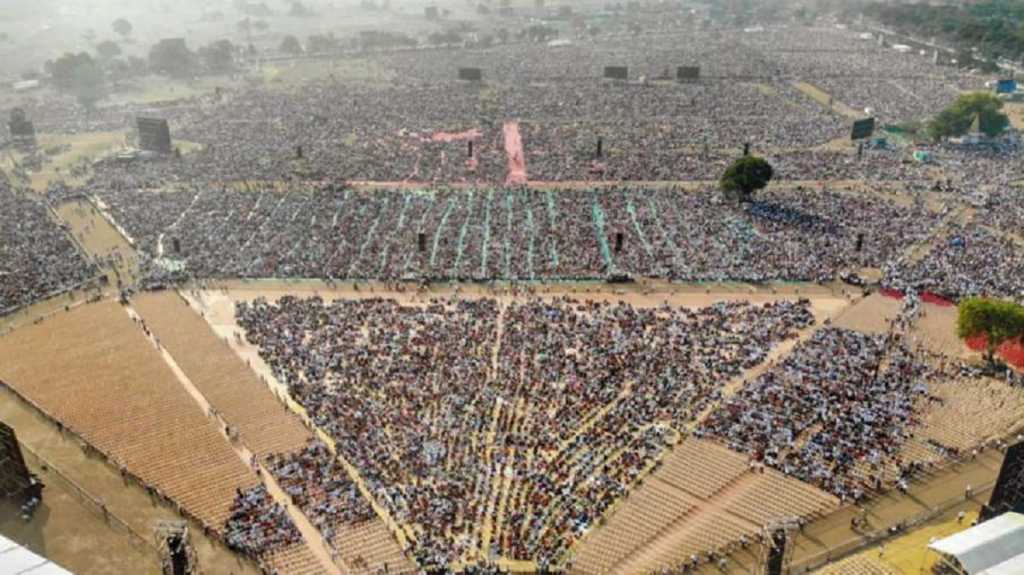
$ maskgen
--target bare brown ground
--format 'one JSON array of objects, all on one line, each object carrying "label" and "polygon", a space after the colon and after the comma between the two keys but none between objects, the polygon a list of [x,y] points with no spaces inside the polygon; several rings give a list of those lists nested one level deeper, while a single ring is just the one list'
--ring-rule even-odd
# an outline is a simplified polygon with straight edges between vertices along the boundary
[{"label": "bare brown ground", "polygon": [[[134,284],[139,278],[137,257],[133,248],[118,231],[96,209],[89,201],[79,199],[66,202],[56,208],[57,215],[70,226],[71,232],[80,245],[101,265],[108,276],[108,285],[117,287],[121,281],[128,285]],[[102,265],[107,260],[111,260],[113,265]]]},{"label": "bare brown ground", "polygon": [[159,560],[156,550],[135,539],[128,532],[120,531],[109,524],[94,506],[84,503],[75,490],[55,472],[43,469],[35,457],[26,454],[26,462],[32,472],[37,474],[46,486],[42,502],[29,521],[23,520],[17,502],[0,500],[0,533],[40,555],[75,573],[92,573],[100,575],[116,575],[124,573],[136,573],[140,575],[160,575]]},{"label": "bare brown ground", "polygon": [[899,300],[874,293],[844,310],[833,323],[837,327],[849,329],[871,334],[880,334],[888,332],[892,320],[898,315],[901,304]]},{"label": "bare brown ground", "polygon": [[326,300],[389,297],[405,303],[424,303],[431,298],[461,297],[466,298],[493,298],[503,302],[534,296],[546,299],[566,296],[589,301],[625,301],[635,306],[648,307],[665,304],[684,307],[702,307],[721,301],[749,301],[756,304],[805,297],[811,300],[812,308],[819,320],[830,316],[847,305],[857,292],[837,283],[825,285],[796,283],[783,283],[758,286],[740,283],[689,284],[660,281],[645,281],[613,287],[603,282],[573,282],[513,285],[506,283],[493,285],[463,284],[433,284],[423,291],[407,285],[401,289],[379,282],[340,282],[330,285],[320,280],[247,280],[213,281],[194,286],[205,302],[219,301],[220,305],[203,308],[215,329],[233,318],[233,302],[261,297],[274,301],[287,294],[302,297],[320,296]]},{"label": "bare brown ground", "polygon": [[843,103],[836,100],[823,90],[811,84],[804,82],[795,82],[793,86],[823,106],[830,109],[837,114],[852,119],[859,119],[863,117],[863,113],[857,111]]},{"label": "bare brown ground", "polygon": [[58,420],[114,462],[181,505],[205,524],[218,530],[227,517],[236,488],[248,488],[258,482],[181,387],[135,323],[115,302],[103,302],[85,305],[41,323],[19,329],[0,339],[0,378],[50,416]]},{"label": "bare brown ground", "polygon": [[919,343],[926,349],[934,353],[942,354],[954,359],[968,356],[971,352],[956,335],[957,308],[950,306],[940,306],[924,303],[922,307],[922,313],[910,335],[912,341]]},{"label": "bare brown ground", "polygon": [[865,555],[856,555],[815,572],[821,575],[900,575],[901,572],[888,564],[873,556]]},{"label": "bare brown ground", "polygon": [[1007,114],[1010,120],[1012,126],[1018,130],[1024,130],[1024,103],[1014,103],[1008,102],[1004,104],[1004,110]]}]

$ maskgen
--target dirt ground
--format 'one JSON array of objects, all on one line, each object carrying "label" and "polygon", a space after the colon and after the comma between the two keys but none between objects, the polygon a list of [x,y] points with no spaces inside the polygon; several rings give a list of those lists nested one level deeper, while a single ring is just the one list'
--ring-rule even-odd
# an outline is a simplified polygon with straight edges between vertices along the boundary
[{"label": "dirt ground", "polygon": [[861,119],[864,115],[841,102],[835,100],[825,91],[815,86],[805,82],[796,82],[793,86],[825,107],[829,107],[831,102],[831,110],[836,113],[851,119]]},{"label": "dirt ground", "polygon": [[42,151],[52,147],[65,146],[69,147],[54,156],[48,157],[48,161],[44,163],[41,170],[30,174],[31,188],[40,193],[45,192],[50,182],[63,179],[69,182],[79,182],[70,176],[69,169],[83,162],[88,162],[107,152],[123,146],[125,139],[125,134],[121,132],[93,132],[74,135],[40,134],[38,138],[38,146]]},{"label": "dirt ground", "polygon": [[127,241],[96,209],[89,201],[79,199],[66,202],[56,208],[57,215],[70,226],[71,232],[75,239],[101,266],[108,278],[108,285],[115,288],[122,282],[130,285],[138,281],[138,261],[133,248]]},{"label": "dirt ground", "polygon": [[892,320],[898,315],[901,304],[899,300],[875,293],[849,307],[842,312],[833,324],[837,327],[845,328],[872,334],[880,334],[888,332]]},{"label": "dirt ground", "polygon": [[[25,457],[30,470],[46,485],[42,502],[30,519],[26,521],[15,503],[0,501],[0,533],[73,572],[103,575],[117,575],[136,572],[140,575],[160,575],[159,558],[155,548],[125,531],[116,528],[106,521],[96,507],[83,501],[77,490],[58,473],[27,453]],[[110,549],[117,549],[118,553],[110,553]]]},{"label": "dirt ground", "polygon": [[921,316],[910,336],[930,351],[946,355],[953,358],[969,357],[972,353],[956,335],[957,308],[950,306],[941,306],[930,304],[923,304]]}]

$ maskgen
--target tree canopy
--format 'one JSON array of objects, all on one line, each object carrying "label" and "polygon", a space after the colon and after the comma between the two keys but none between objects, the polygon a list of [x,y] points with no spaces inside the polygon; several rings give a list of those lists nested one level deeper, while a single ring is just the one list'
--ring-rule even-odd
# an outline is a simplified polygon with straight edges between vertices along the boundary
[{"label": "tree canopy", "polygon": [[88,53],[83,52],[78,54],[66,53],[55,60],[47,62],[45,66],[46,71],[50,74],[55,86],[62,91],[73,93],[80,103],[87,107],[91,107],[104,96],[105,80],[102,68]]},{"label": "tree canopy", "polygon": [[115,33],[119,34],[123,37],[129,36],[133,30],[133,26],[130,22],[123,18],[119,18],[113,22],[112,27]]},{"label": "tree canopy", "polygon": [[115,42],[111,40],[105,40],[96,45],[96,52],[99,57],[106,60],[109,60],[122,54],[122,51],[119,45]]},{"label": "tree canopy", "polygon": [[1024,307],[1009,301],[981,298],[969,298],[960,302],[958,309],[957,334],[960,338],[965,340],[983,336],[986,338],[986,358],[990,364],[994,363],[994,353],[1003,343],[1024,337]]},{"label": "tree canopy", "polygon": [[977,119],[981,132],[988,136],[993,137],[1002,134],[1009,125],[1009,117],[1002,112],[1003,101],[994,95],[986,92],[975,92],[961,95],[954,103],[934,117],[928,124],[928,132],[931,137],[937,140],[944,138],[962,136],[968,133]]},{"label": "tree canopy", "polygon": [[290,54],[300,54],[302,51],[302,47],[298,39],[292,35],[285,36],[280,45],[280,50],[285,53]]},{"label": "tree canopy", "polygon": [[196,55],[188,49],[183,39],[164,39],[153,46],[149,53],[149,61],[151,69],[155,72],[165,74],[169,76],[181,78],[191,76],[196,70]]},{"label": "tree canopy", "polygon": [[720,187],[727,197],[743,202],[750,202],[754,192],[767,186],[774,174],[772,166],[765,159],[755,156],[745,156],[738,159],[726,169],[720,180]]},{"label": "tree canopy", "polygon": [[223,39],[211,43],[198,49],[198,55],[204,66],[209,72],[216,73],[223,73],[232,71],[235,67],[234,59],[235,47],[229,40]]},{"label": "tree canopy", "polygon": [[948,3],[944,4],[876,2],[869,5],[863,10],[865,15],[877,20],[887,27],[906,32],[919,37],[938,37],[967,49],[978,48],[981,54],[990,59],[1006,58],[1013,59],[1024,58],[1024,4],[1018,0],[980,0],[976,2]]}]

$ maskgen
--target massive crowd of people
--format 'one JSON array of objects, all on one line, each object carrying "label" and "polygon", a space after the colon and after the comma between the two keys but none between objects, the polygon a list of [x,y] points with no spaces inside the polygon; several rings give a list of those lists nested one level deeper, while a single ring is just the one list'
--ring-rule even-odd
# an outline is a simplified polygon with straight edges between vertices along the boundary
[{"label": "massive crowd of people", "polygon": [[[649,277],[685,281],[826,281],[871,268],[883,269],[883,284],[907,292],[901,327],[918,314],[918,290],[954,298],[980,294],[1024,299],[1020,195],[1010,184],[1024,176],[1018,147],[981,152],[951,145],[927,146],[933,163],[913,160],[907,149],[875,144],[859,153],[837,141],[849,139],[850,120],[802,91],[804,81],[884,124],[920,119],[946,105],[962,89],[979,88],[985,79],[861,40],[849,30],[771,30],[754,33],[710,30],[681,34],[578,40],[565,47],[513,43],[485,50],[417,50],[346,57],[380,73],[362,82],[329,75],[284,91],[253,84],[155,109],[131,104],[85,112],[61,97],[41,97],[25,106],[41,131],[72,133],[120,129],[137,114],[168,117],[175,138],[201,144],[199,151],[152,161],[108,160],[90,168],[84,185],[52,185],[47,198],[54,204],[82,194],[93,199],[134,243],[149,287],[190,278],[290,278],[489,281]],[[495,555],[562,567],[569,550],[699,414],[719,400],[724,384],[765,359],[773,346],[814,323],[808,302],[724,303],[698,310],[540,299],[503,303],[488,298],[400,302],[384,299],[326,301],[288,297],[239,304],[236,315],[250,342],[359,474],[359,486],[322,442],[265,460],[265,468],[334,547],[340,526],[361,524],[375,515],[361,488],[410,535],[410,552],[425,571]],[[896,334],[876,337],[827,327],[717,408],[697,431],[848,500],[858,500],[898,458],[932,374]],[[0,315],[98,274],[40,201],[0,183]],[[301,539],[287,513],[261,487],[239,493],[223,534],[230,547],[256,557]],[[642,182],[716,180],[748,142],[788,185],[760,192],[749,205],[728,203],[709,183],[697,191]],[[609,186],[520,187],[504,185],[510,170],[505,134],[516,124],[530,181],[613,181]],[[455,82],[457,66],[481,66],[484,84]],[[675,66],[701,65],[700,81],[672,82]],[[603,81],[603,66],[629,65],[630,82]],[[961,200],[975,205],[965,221],[948,221]],[[389,182],[386,188],[369,190],[350,184],[365,181]],[[933,245],[921,258],[910,252],[923,241]],[[893,182],[901,189],[898,198],[882,189]]]},{"label": "massive crowd of people", "polygon": [[951,224],[948,230],[933,243],[925,256],[914,261],[897,262],[887,268],[884,283],[889,287],[903,291],[931,292],[955,301],[965,297],[980,296],[1004,298],[1024,302],[1024,238],[997,234],[982,226]]},{"label": "massive crowd of people", "polygon": [[338,525],[356,525],[373,519],[377,516],[350,479],[336,457],[322,442],[310,440],[309,444],[298,452],[285,454],[272,454],[267,457],[266,467],[292,501],[312,522],[328,542],[334,543]]},{"label": "massive crowd of people", "polygon": [[868,490],[880,487],[885,466],[899,464],[900,450],[917,421],[915,403],[918,398],[927,394],[931,368],[913,354],[898,337],[890,334],[873,336],[838,328],[824,328],[814,333],[811,339],[799,345],[784,361],[744,387],[742,391],[729,399],[704,422],[698,433],[721,439],[732,448],[751,455],[754,459],[821,487],[848,501],[859,501]]},{"label": "massive crowd of people", "polygon": [[467,280],[601,279],[617,274],[694,281],[737,280],[756,282],[775,280],[827,281],[846,271],[882,267],[929,235],[943,214],[919,201],[902,204],[870,191],[845,192],[810,189],[765,192],[751,205],[736,206],[711,188],[699,192],[630,186],[578,190],[511,188],[460,190],[362,190],[330,185],[279,186],[246,184],[232,187],[191,187],[173,191],[139,193],[100,189],[97,194],[143,254],[153,278],[170,272],[197,278],[283,278],[454,279]]},{"label": "massive crowd of people", "polygon": [[[510,303],[503,311],[494,299],[442,301],[408,305],[384,299],[324,301],[286,296],[275,304],[262,300],[237,305],[237,317],[248,338],[318,425],[332,436],[340,454],[356,466],[376,501],[416,534],[412,551],[423,568],[443,566],[476,553],[487,556],[483,538],[504,557],[554,563],[655,460],[671,437],[670,428],[684,425],[716,398],[724,382],[762,361],[774,345],[814,322],[806,301],[768,304],[723,303],[699,310],[579,302],[567,298]],[[329,481],[346,481],[342,470],[321,466]],[[494,526],[488,535],[481,531],[484,523]],[[505,497],[501,516],[497,500]]]},{"label": "massive crowd of people", "polygon": [[0,180],[0,316],[35,301],[81,285],[99,275],[98,270],[78,248],[43,201],[24,191],[17,191]]},{"label": "massive crowd of people", "polygon": [[223,532],[225,542],[230,548],[255,559],[261,558],[266,554],[302,541],[302,536],[283,507],[272,498],[264,486],[261,484],[243,491],[239,489],[231,508],[231,515],[224,525]]}]

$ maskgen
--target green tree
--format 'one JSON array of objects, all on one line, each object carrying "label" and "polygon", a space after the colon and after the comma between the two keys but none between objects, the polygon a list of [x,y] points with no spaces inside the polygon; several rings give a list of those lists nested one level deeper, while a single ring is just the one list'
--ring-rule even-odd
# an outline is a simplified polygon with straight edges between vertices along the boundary
[{"label": "green tree", "polygon": [[130,22],[123,18],[119,18],[113,22],[112,27],[115,33],[119,34],[120,36],[125,37],[129,36],[133,32],[133,27]]},{"label": "green tree", "polygon": [[960,302],[958,309],[957,334],[962,339],[966,340],[982,336],[986,337],[986,359],[991,366],[995,363],[994,354],[1003,343],[1024,337],[1024,307],[1009,301],[981,298],[969,298]]},{"label": "green tree", "polygon": [[96,52],[99,57],[104,60],[110,60],[122,54],[122,51],[120,47],[116,42],[110,40],[106,40],[96,45]]},{"label": "green tree", "polygon": [[223,39],[211,43],[199,49],[198,55],[206,69],[213,73],[224,73],[232,71],[235,67],[234,60],[235,47],[229,40]]},{"label": "green tree", "polygon": [[149,61],[151,70],[157,73],[164,74],[172,77],[181,78],[189,77],[196,71],[197,63],[196,55],[187,48],[184,39],[165,39],[160,41],[151,48],[149,54]]},{"label": "green tree", "polygon": [[93,107],[103,96],[105,92],[105,79],[101,66],[87,53],[83,52],[78,54],[66,53],[56,60],[47,62],[45,66],[46,71],[50,74],[55,86],[61,91],[74,94],[79,103],[88,108]]},{"label": "green tree", "polygon": [[755,191],[765,188],[771,180],[774,174],[772,166],[765,159],[755,156],[745,156],[738,159],[727,168],[720,180],[720,187],[728,198],[742,202],[750,202]]},{"label": "green tree", "polygon": [[1003,133],[1009,124],[1009,117],[1002,112],[1003,101],[994,95],[986,92],[974,92],[967,94],[961,95],[953,104],[938,114],[929,122],[928,129],[929,135],[936,140],[952,137],[958,137],[967,134],[977,119],[981,132],[990,137],[994,137]]},{"label": "green tree", "polygon": [[292,35],[285,36],[280,45],[280,50],[285,53],[295,55],[302,52],[302,47],[297,38]]}]

